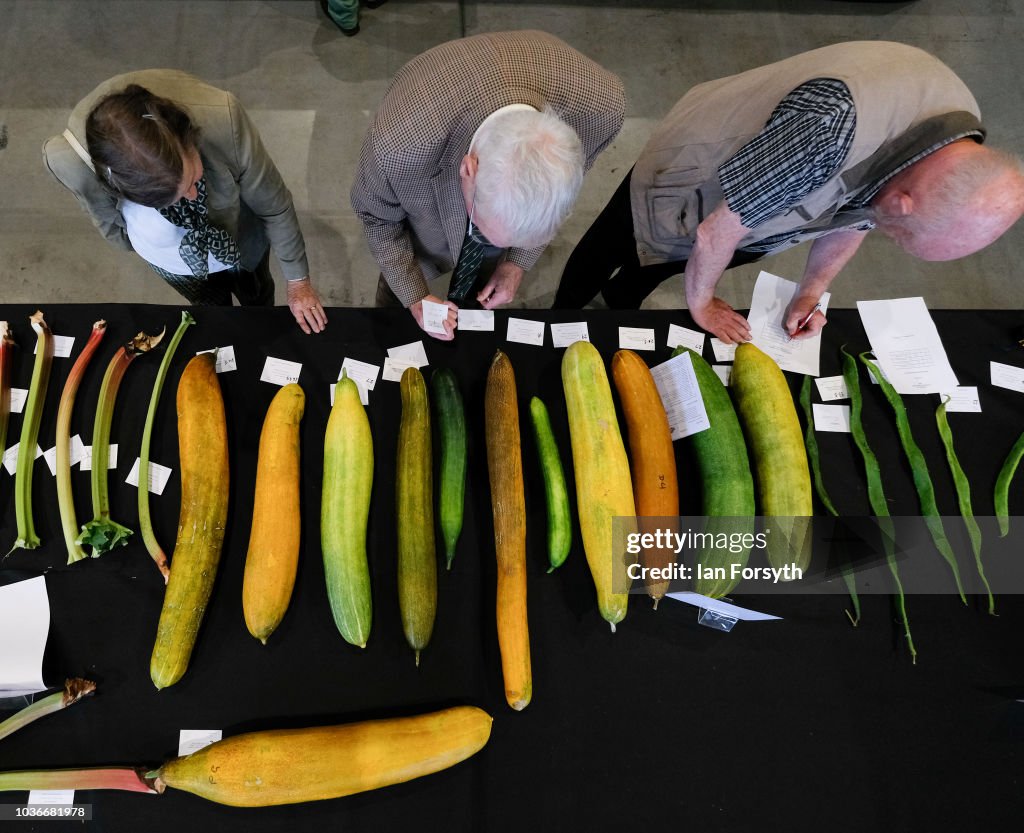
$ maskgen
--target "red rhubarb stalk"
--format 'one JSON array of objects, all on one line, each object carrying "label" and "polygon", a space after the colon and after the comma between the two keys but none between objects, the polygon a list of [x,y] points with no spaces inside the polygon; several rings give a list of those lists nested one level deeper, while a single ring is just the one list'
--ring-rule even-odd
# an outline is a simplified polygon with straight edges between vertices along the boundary
[{"label": "red rhubarb stalk", "polygon": [[164,792],[162,788],[158,790],[146,776],[144,768],[115,767],[110,768],[61,769],[57,770],[32,770],[0,772],[0,791],[15,790],[86,790],[109,789],[148,793]]},{"label": "red rhubarb stalk", "polygon": [[65,383],[59,406],[56,431],[56,456],[55,469],[59,509],[64,538],[68,553],[68,565],[86,558],[86,554],[76,540],[79,532],[73,497],[71,474],[70,432],[72,413],[77,392],[84,373],[106,332],[106,321],[100,320],[95,322],[86,345],[79,355]]},{"label": "red rhubarb stalk", "polygon": [[76,540],[78,544],[92,546],[92,556],[97,557],[116,547],[125,545],[134,531],[110,519],[108,475],[110,432],[118,389],[129,366],[136,357],[149,351],[161,341],[165,332],[163,329],[158,335],[150,336],[142,332],[121,347],[109,363],[101,386],[95,419],[92,448],[91,475],[93,519],[82,526],[82,531]]}]

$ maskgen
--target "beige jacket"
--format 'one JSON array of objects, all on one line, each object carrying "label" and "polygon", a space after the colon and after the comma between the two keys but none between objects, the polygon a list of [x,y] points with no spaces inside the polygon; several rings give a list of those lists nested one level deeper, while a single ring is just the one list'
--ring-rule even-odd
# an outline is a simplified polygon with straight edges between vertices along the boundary
[{"label": "beige jacket", "polygon": [[[290,280],[309,275],[305,246],[290,193],[261,141],[259,134],[235,96],[176,69],[149,69],[120,75],[103,82],[76,105],[69,118],[68,129],[84,150],[85,146],[85,119],[102,96],[122,90],[131,83],[139,84],[157,95],[172,100],[187,110],[200,128],[199,149],[207,183],[207,203],[210,223],[231,233],[239,246],[243,268],[254,269],[270,244],[281,263],[283,274]],[[101,234],[114,245],[131,251],[117,195],[108,190],[62,134],[48,139],[43,146],[44,164],[57,180],[74,194]]]},{"label": "beige jacket", "polygon": [[[554,36],[536,30],[479,35],[442,44],[411,60],[395,75],[366,136],[351,193],[352,207],[363,222],[369,246],[384,276],[401,303],[408,306],[429,294],[427,281],[453,268],[465,236],[467,214],[459,177],[459,165],[477,128],[488,115],[506,105],[521,103],[540,109],[548,106],[578,133],[583,146],[586,170],[620,130],[626,109],[621,80]],[[509,249],[504,258],[529,270],[545,247],[527,250]]]}]

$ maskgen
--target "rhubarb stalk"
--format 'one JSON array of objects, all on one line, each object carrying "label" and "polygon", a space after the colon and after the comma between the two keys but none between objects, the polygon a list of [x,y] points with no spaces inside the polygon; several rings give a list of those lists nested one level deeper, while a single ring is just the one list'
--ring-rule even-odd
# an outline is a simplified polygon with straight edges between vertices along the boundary
[{"label": "rhubarb stalk", "polygon": [[146,778],[144,768],[115,767],[109,768],[64,769],[54,770],[32,770],[0,772],[0,791],[29,790],[85,790],[112,789],[154,794],[163,792],[162,786],[156,787],[150,779]]},{"label": "rhubarb stalk", "polygon": [[86,558],[86,554],[77,541],[78,526],[73,497],[71,474],[70,434],[71,420],[76,395],[84,373],[106,332],[106,321],[100,320],[94,323],[88,342],[79,355],[65,383],[59,406],[56,431],[56,454],[55,469],[59,509],[64,537],[68,553],[68,565]]},{"label": "rhubarb stalk", "polygon": [[108,484],[108,469],[110,432],[117,392],[128,366],[139,355],[148,352],[162,340],[165,330],[151,337],[142,332],[121,347],[109,363],[101,385],[95,420],[92,448],[91,474],[92,498],[94,518],[83,526],[77,540],[78,545],[92,545],[92,557],[97,557],[116,547],[125,545],[134,531],[110,519]]},{"label": "rhubarb stalk", "polygon": [[37,333],[36,356],[22,425],[16,473],[15,500],[18,538],[11,549],[35,549],[41,544],[34,527],[31,498],[32,490],[32,476],[41,420],[48,384],[54,349],[54,340],[40,310],[30,317],[31,326]]},{"label": "rhubarb stalk", "polygon": [[195,324],[195,319],[187,310],[183,310],[180,323],[172,338],[163,357],[155,380],[145,423],[140,452],[140,461],[138,481],[138,507],[140,530],[147,549],[161,573],[166,584],[169,577],[169,570],[166,556],[155,536],[152,525],[149,502],[149,455],[152,431],[155,415],[162,389],[172,358],[188,326]]},{"label": "rhubarb stalk", "polygon": [[24,726],[42,717],[70,706],[82,699],[93,694],[96,687],[95,683],[79,678],[70,678],[65,681],[64,689],[35,702],[0,723],[0,739],[5,738]]},{"label": "rhubarb stalk", "polygon": [[10,333],[8,322],[0,320],[0,455],[6,448],[6,438],[10,409],[11,366],[13,361],[13,354],[16,344]]}]

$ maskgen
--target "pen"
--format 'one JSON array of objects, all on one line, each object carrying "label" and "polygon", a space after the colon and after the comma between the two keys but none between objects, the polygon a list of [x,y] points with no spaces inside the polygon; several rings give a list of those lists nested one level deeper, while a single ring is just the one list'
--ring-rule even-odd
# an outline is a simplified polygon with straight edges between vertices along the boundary
[{"label": "pen", "polygon": [[807,324],[816,312],[820,311],[822,305],[819,301],[810,312],[798,325],[796,329],[797,332],[805,328]]}]

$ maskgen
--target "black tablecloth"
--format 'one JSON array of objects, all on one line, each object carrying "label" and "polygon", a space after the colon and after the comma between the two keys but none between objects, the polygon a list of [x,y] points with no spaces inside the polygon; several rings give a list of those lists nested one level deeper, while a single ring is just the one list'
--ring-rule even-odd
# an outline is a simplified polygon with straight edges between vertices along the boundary
[{"label": "black tablecloth", "polygon": [[[557,349],[505,343],[506,312],[497,313],[497,333],[463,333],[450,345],[423,338],[432,368],[452,366],[461,382],[470,428],[467,519],[452,571],[439,574],[439,608],[433,638],[417,670],[400,628],[395,577],[394,464],[400,407],[398,385],[378,380],[369,409],[377,458],[369,535],[374,604],[373,634],[363,652],[342,642],[329,615],[319,551],[319,494],[329,390],[346,356],[382,365],[386,348],[422,338],[407,312],[332,309],[326,333],[305,337],[284,310],[200,308],[170,371],[154,433],[151,459],[178,468],[173,394],[182,366],[196,350],[233,344],[239,369],[220,376],[227,409],[231,459],[229,526],[218,581],[188,673],[178,685],[157,693],[148,679],[148,663],[164,586],[137,535],[125,549],[67,568],[52,479],[42,461],[36,462],[35,506],[42,549],[11,554],[0,566],[0,583],[45,572],[53,616],[45,666],[48,682],[83,675],[99,683],[96,697],[0,741],[0,769],[156,763],[175,754],[179,730],[221,728],[226,736],[253,729],[321,724],[420,712],[452,704],[477,704],[495,717],[490,743],[478,756],[443,773],[368,794],[299,806],[250,810],[228,809],[170,789],[163,797],[80,791],[76,800],[94,805],[90,830],[214,830],[473,831],[552,830],[833,830],[1016,829],[1020,818],[1024,682],[1020,646],[1024,604],[1018,596],[999,597],[997,618],[976,598],[966,607],[954,596],[914,596],[907,601],[920,661],[912,667],[888,596],[864,596],[862,624],[850,627],[841,596],[761,598],[758,606],[785,618],[773,623],[741,623],[728,635],[697,625],[695,608],[665,600],[656,612],[636,595],[614,636],[596,611],[593,587],[578,538],[563,569],[547,576],[543,492],[525,405],[534,393],[546,399],[566,463],[571,460]],[[266,355],[300,361],[307,404],[302,428],[303,542],[298,578],[288,615],[265,647],[247,634],[239,600],[260,429],[275,386],[258,381]],[[529,612],[534,674],[534,702],[522,713],[513,713],[504,702],[493,610],[495,565],[483,437],[483,390],[489,359],[500,344],[518,374],[529,525]],[[979,515],[991,515],[994,476],[1022,427],[1020,394],[988,385],[990,359],[1024,366],[1024,352],[1010,337],[1020,312],[932,312],[961,384],[981,386],[982,415],[950,415]],[[107,338],[80,390],[73,428],[88,443],[102,369],[117,345],[138,331],[177,326],[178,308],[140,305],[46,307],[53,332],[76,336],[75,355],[98,316],[110,322]],[[111,476],[112,517],[136,528],[135,489],[123,481],[136,456],[158,356],[146,356],[130,367],[112,426],[120,463]],[[865,421],[884,471],[893,514],[917,513],[916,498],[887,404],[865,378]],[[665,359],[668,322],[693,326],[685,312],[516,311],[514,315],[551,321],[588,320],[592,341],[609,360],[621,325],[656,327],[659,350],[645,355],[651,364]],[[820,434],[826,479],[840,513],[868,515],[862,468],[849,435]],[[907,397],[911,422],[931,464],[940,510],[954,516],[958,507],[934,425],[935,397]],[[856,312],[832,309],[822,349],[822,376],[840,372],[838,345],[867,349]],[[28,388],[33,340],[24,306],[6,306],[0,316],[12,322],[19,345],[15,385]],[[176,470],[165,492],[151,501],[157,536],[169,549],[176,533],[179,483]],[[72,359],[56,359],[39,444],[52,446],[57,402]],[[699,512],[699,483],[683,443],[677,443],[683,511]],[[0,473],[0,546],[15,539],[12,477]],[[80,520],[89,517],[88,474],[73,472]],[[29,822],[24,829],[82,829],[69,822]],[[12,415],[8,446],[17,441],[21,417]],[[7,793],[0,803],[24,803],[24,794]],[[971,569],[970,552],[960,552],[961,570]],[[1023,513],[1018,488],[1010,510]]]}]

